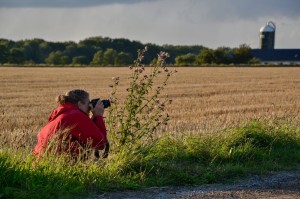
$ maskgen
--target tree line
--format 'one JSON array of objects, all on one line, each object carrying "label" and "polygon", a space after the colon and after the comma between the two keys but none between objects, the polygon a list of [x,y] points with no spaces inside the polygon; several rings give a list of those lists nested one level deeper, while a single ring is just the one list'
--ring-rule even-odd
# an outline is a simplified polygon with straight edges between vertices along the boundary
[{"label": "tree line", "polygon": [[257,64],[261,61],[257,58],[252,56],[251,52],[251,48],[247,45],[246,44],[242,44],[237,48],[220,47],[216,49],[215,50],[206,48],[206,49],[201,50],[201,51],[199,55],[191,54],[191,53],[184,55],[177,56],[175,59],[175,64],[178,65],[201,65],[205,64],[218,65],[223,64],[227,65],[232,64]]},{"label": "tree line", "polygon": [[131,41],[127,39],[114,39],[98,36],[100,37],[91,37],[78,42],[69,41],[65,42],[51,42],[36,38],[16,41],[5,39],[0,39],[0,64],[13,64],[32,65],[36,64],[59,65],[84,65],[107,66],[116,66],[131,65],[136,58],[138,49],[143,49],[146,45],[148,49],[143,63],[148,64],[156,60],[157,55],[161,50],[169,53],[170,57],[167,61],[168,64],[183,65],[216,64],[234,64],[249,63],[252,59],[250,47],[244,44],[237,48],[232,49],[223,47],[213,50],[200,45],[189,46],[169,45],[163,45],[161,46],[149,43],[143,44],[137,41]]}]

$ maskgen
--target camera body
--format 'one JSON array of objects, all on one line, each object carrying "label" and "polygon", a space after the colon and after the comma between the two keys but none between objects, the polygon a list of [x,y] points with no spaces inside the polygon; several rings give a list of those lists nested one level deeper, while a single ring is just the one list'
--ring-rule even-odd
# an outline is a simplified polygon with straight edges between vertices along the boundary
[{"label": "camera body", "polygon": [[[104,106],[104,108],[110,107],[111,106],[111,102],[109,100],[105,99],[103,100],[101,100]],[[93,99],[89,102],[92,104],[93,108],[95,107],[97,103],[100,99],[101,98],[95,98],[97,99]]]}]

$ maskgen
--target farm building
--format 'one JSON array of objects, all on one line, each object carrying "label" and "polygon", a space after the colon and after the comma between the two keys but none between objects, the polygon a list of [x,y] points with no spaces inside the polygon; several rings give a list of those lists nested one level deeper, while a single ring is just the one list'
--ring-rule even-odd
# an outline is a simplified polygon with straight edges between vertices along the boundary
[{"label": "farm building", "polygon": [[261,27],[259,37],[260,35],[260,49],[252,49],[251,54],[255,57],[259,59],[261,63],[280,64],[300,64],[300,49],[276,49],[274,48],[275,42],[275,33],[276,27],[274,23],[270,21],[269,20],[265,26]]},{"label": "farm building", "polygon": [[251,53],[253,54],[251,55],[257,58],[262,62],[260,63],[281,64],[299,64],[300,62],[300,49],[252,49]]}]

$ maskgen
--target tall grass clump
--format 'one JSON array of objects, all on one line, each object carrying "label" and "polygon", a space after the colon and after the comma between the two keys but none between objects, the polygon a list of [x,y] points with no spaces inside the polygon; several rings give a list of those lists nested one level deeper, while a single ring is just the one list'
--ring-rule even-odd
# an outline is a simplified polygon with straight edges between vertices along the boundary
[{"label": "tall grass clump", "polygon": [[120,99],[118,96],[118,86],[121,79],[118,77],[113,78],[111,98],[112,106],[109,110],[106,122],[109,133],[112,139],[113,145],[117,151],[118,150],[125,146],[127,148],[137,148],[140,146],[150,143],[157,128],[162,125],[166,125],[169,120],[169,115],[165,109],[172,101],[167,95],[162,95],[165,88],[171,75],[178,71],[174,70],[170,71],[166,66],[165,60],[169,57],[169,54],[161,51],[158,55],[156,64],[153,64],[147,67],[143,64],[143,59],[147,49],[146,48],[138,51],[138,56],[133,66],[130,66],[131,74],[129,78],[130,82],[126,90],[127,92],[125,99]]},{"label": "tall grass clump", "polygon": [[281,170],[298,169],[300,162],[300,128],[284,121],[264,121],[254,120],[243,125],[229,129],[225,129],[221,134],[201,134],[198,136],[184,136],[180,138],[169,137],[158,141],[150,151],[146,152],[144,165],[146,170],[149,169],[148,183],[152,185],[160,185],[173,184],[177,185],[188,184],[201,184],[208,183],[227,182],[254,174],[261,174]]}]

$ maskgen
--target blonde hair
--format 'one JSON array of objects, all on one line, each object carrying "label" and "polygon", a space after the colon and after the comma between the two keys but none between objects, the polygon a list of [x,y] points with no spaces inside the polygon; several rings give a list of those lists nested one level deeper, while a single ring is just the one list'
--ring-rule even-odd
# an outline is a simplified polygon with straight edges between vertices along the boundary
[{"label": "blonde hair", "polygon": [[75,104],[80,101],[80,102],[84,102],[85,99],[89,97],[89,93],[87,91],[80,89],[74,89],[69,91],[65,93],[67,94],[57,96],[56,99],[57,104],[59,105],[63,105],[67,102],[69,102]]}]

